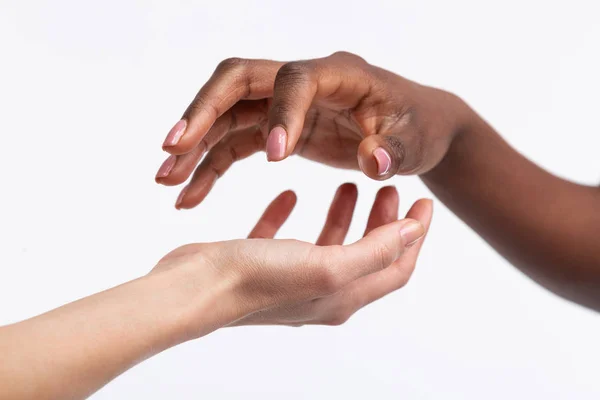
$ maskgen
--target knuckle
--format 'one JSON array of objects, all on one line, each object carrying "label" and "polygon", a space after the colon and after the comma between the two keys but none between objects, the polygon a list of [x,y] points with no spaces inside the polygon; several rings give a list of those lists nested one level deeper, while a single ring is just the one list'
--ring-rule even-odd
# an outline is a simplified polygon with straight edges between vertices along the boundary
[{"label": "knuckle", "polygon": [[297,61],[284,64],[279,70],[276,77],[276,84],[295,84],[307,82],[311,80],[315,70],[315,67],[311,61]]},{"label": "knuckle", "polygon": [[294,111],[294,107],[292,103],[285,101],[278,101],[273,104],[273,105],[270,111],[269,110],[269,115],[272,119],[273,118],[280,116],[285,116],[293,112]]},{"label": "knuckle", "polygon": [[348,321],[353,314],[354,313],[343,308],[340,309],[335,311],[329,316],[325,319],[324,324],[331,326],[338,326],[342,325]]},{"label": "knuckle", "polygon": [[215,103],[208,101],[205,95],[201,93],[199,93],[194,100],[190,107],[195,113],[197,113],[204,110],[209,113],[212,117],[216,119],[222,112],[222,111],[219,105],[222,99],[218,98],[215,99]]},{"label": "knuckle", "polygon": [[402,137],[395,136],[383,136],[386,143],[388,149],[392,158],[392,171],[394,174],[399,172],[406,167],[406,156],[407,152],[405,143]]},{"label": "knuckle", "polygon": [[316,279],[320,294],[332,294],[338,291],[343,286],[343,279],[337,266],[340,262],[336,261],[341,259],[343,250],[341,246],[330,246],[327,252],[322,253],[318,261],[317,275],[315,279]]},{"label": "knuckle", "polygon": [[340,280],[334,269],[330,267],[322,267],[319,272],[316,278],[318,287],[320,293],[325,294],[331,294],[336,292],[340,287]]},{"label": "knuckle", "polygon": [[215,71],[222,72],[227,72],[239,70],[244,69],[247,64],[248,64],[248,60],[242,58],[236,57],[232,57],[224,60],[219,63]]},{"label": "knuckle", "polygon": [[210,167],[216,174],[219,179],[231,165],[237,161],[237,155],[235,150],[230,146],[224,146],[212,155],[211,155],[209,163],[210,163]]},{"label": "knuckle", "polygon": [[428,144],[425,132],[419,129],[409,129],[404,135],[400,136],[390,135],[392,136],[384,136],[387,146],[390,150],[394,163],[395,173],[408,174],[416,173],[424,168],[428,158]]},{"label": "knuckle", "polygon": [[402,288],[408,284],[414,270],[414,265],[406,267],[401,264],[392,265],[395,270],[396,274],[394,278],[394,291]]},{"label": "knuckle", "polygon": [[386,243],[378,243],[373,246],[371,253],[372,260],[371,263],[375,270],[382,270],[387,267],[390,263],[390,258],[391,250]]},{"label": "knuckle", "polygon": [[346,51],[337,51],[330,55],[331,58],[338,58],[351,61],[362,63],[366,63],[366,61],[361,57],[353,53]]},{"label": "knuckle", "polygon": [[343,324],[348,321],[353,314],[357,311],[359,307],[357,307],[355,303],[350,300],[349,296],[343,295],[338,297],[338,301],[336,301],[332,304],[328,308],[326,312],[322,314],[322,318],[320,319],[320,323],[326,325],[334,326],[338,326]]}]

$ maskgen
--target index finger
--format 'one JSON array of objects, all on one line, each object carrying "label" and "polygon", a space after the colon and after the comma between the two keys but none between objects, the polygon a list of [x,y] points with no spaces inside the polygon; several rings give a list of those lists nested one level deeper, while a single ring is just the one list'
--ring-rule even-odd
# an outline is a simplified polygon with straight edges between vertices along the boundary
[{"label": "index finger", "polygon": [[180,121],[176,123],[168,134],[163,144],[163,149],[172,154],[178,155],[187,153],[198,146],[215,121],[239,101],[243,99],[249,100],[266,98],[272,96],[274,82],[278,69],[284,63],[268,60],[253,60],[237,58],[231,58],[223,61],[219,64],[211,77],[200,90],[184,113]]},{"label": "index finger", "polygon": [[[306,116],[313,103],[323,101],[336,111],[348,110],[352,114],[356,113],[369,99],[372,89],[372,79],[369,73],[369,67],[365,60],[352,54],[344,52],[338,52],[324,58],[291,62],[281,65],[274,82],[273,98],[269,114],[269,134],[266,147],[267,157],[269,161],[280,161],[291,155],[302,133]],[[315,118],[314,127],[318,126],[319,113]]]}]

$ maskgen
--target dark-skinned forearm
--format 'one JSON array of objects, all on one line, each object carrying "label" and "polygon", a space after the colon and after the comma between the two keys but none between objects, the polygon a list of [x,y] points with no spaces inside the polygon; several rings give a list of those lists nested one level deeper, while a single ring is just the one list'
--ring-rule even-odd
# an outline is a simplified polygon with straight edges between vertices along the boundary
[{"label": "dark-skinned forearm", "polygon": [[554,292],[566,298],[600,311],[600,188],[573,184],[550,174],[528,160],[512,148],[480,117],[470,110],[468,121],[454,139],[449,151],[440,164],[421,178],[435,195],[509,261],[534,280]]}]

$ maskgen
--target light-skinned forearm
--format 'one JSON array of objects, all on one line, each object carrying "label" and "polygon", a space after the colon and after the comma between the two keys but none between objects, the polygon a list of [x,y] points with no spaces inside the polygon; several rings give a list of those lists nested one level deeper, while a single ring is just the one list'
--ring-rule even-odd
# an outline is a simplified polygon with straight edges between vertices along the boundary
[{"label": "light-skinned forearm", "polygon": [[205,289],[204,285],[196,285],[186,272],[175,269],[155,273],[72,303],[28,320],[0,328],[0,398],[13,400],[28,399],[81,399],[87,397],[112,379],[141,361],[170,347],[190,339],[201,336],[231,321],[215,304],[228,289],[224,286]]},{"label": "light-skinned forearm", "polygon": [[563,297],[600,311],[600,190],[596,187],[578,185],[559,178],[538,167],[513,149],[482,119],[470,110],[464,114],[470,116],[454,140],[446,156],[438,166],[421,178],[445,204],[478,233],[502,255],[531,278]]}]

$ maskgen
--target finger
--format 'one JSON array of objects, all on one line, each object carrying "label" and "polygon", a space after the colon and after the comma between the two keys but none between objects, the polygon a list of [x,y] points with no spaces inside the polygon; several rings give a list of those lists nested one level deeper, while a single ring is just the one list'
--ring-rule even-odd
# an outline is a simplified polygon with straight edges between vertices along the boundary
[{"label": "finger", "polygon": [[358,162],[361,169],[366,175],[375,180],[385,180],[397,174],[409,175],[414,173],[421,168],[422,152],[423,144],[421,143],[422,135],[418,129],[408,122],[404,124],[398,124],[398,128],[388,133],[384,133],[375,135],[371,135],[362,140],[358,149]]},{"label": "finger", "polygon": [[392,186],[388,186],[380,189],[377,194],[372,207],[368,220],[364,234],[365,236],[373,230],[378,227],[392,222],[398,220],[399,197],[396,188]]},{"label": "finger", "polygon": [[185,154],[177,156],[173,155],[169,156],[160,168],[155,178],[156,182],[169,186],[181,184],[187,180],[198,164],[204,154],[217,144],[228,132],[232,131],[243,130],[257,125],[266,120],[267,106],[267,100],[257,100],[255,101],[241,101],[236,104],[228,111],[219,117],[199,144],[191,151]]},{"label": "finger", "polygon": [[190,182],[181,192],[176,203],[176,208],[181,209],[186,209],[193,208],[201,202],[211,190],[215,183],[228,169],[235,162],[248,157],[253,154],[264,149],[264,140],[261,132],[259,128],[252,128],[246,130],[232,133],[226,139],[222,141],[210,151],[195,172]]},{"label": "finger", "polygon": [[326,221],[318,239],[316,245],[325,246],[337,244],[342,244],[346,236],[349,229],[357,199],[358,192],[355,184],[347,183],[340,186],[337,190],[329,210]]},{"label": "finger", "polygon": [[250,60],[235,58],[231,58],[220,63],[211,77],[198,93],[183,115],[182,119],[176,123],[167,136],[162,148],[172,154],[184,154],[197,147],[216,120],[242,99],[253,100],[271,97],[276,73],[282,63],[268,60]]},{"label": "finger", "polygon": [[355,309],[360,308],[404,286],[408,281],[415,267],[419,253],[430,226],[433,211],[432,200],[423,199],[416,202],[405,216],[418,221],[423,225],[425,232],[422,239],[418,241],[412,246],[398,259],[387,268],[379,272],[365,276],[349,284],[347,288],[344,288],[344,297],[355,301]]},{"label": "finger", "polygon": [[270,239],[274,237],[277,232],[288,218],[296,204],[297,198],[293,191],[285,191],[279,195],[276,199],[271,202],[253,229],[247,237],[251,239],[256,238],[263,238]]},{"label": "finger", "polygon": [[419,221],[411,219],[403,219],[375,229],[366,236],[351,245],[341,246],[316,247],[315,249],[323,249],[317,258],[329,273],[331,287],[341,288],[360,277],[385,269],[401,256],[405,250],[422,237],[424,233],[424,227]]},{"label": "finger", "polygon": [[[328,57],[312,60],[291,62],[283,65],[278,71],[274,83],[273,100],[269,115],[269,134],[267,142],[267,156],[269,161],[281,161],[292,153],[301,135],[306,115],[312,104],[317,101],[325,101],[343,109],[356,107],[368,95],[371,85],[371,81],[366,71],[366,62],[359,57],[348,53],[336,53]],[[318,126],[318,114],[314,125]]]},{"label": "finger", "polygon": [[155,182],[168,186],[172,186],[180,184],[186,181],[189,176],[202,158],[205,152],[203,148],[199,146],[187,154],[179,155],[170,155],[163,163],[159,169],[155,177]]}]

